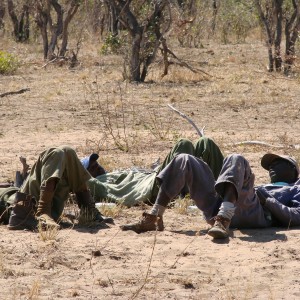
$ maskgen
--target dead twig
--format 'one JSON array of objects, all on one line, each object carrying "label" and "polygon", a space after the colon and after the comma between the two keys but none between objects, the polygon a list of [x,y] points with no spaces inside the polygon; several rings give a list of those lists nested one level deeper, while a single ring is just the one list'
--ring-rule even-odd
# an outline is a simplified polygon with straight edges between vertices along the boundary
[{"label": "dead twig", "polygon": [[157,227],[155,233],[154,238],[154,240],[153,244],[150,258],[147,270],[146,275],[142,284],[138,290],[134,293],[130,299],[131,300],[135,299],[143,289],[148,282],[150,273],[150,268],[152,263],[154,252],[155,247],[157,242]]},{"label": "dead twig", "polygon": [[6,92],[1,94],[0,93],[0,98],[1,98],[9,95],[20,94],[24,93],[31,90],[28,88],[23,88],[25,89],[21,89],[17,91]]},{"label": "dead twig", "polygon": [[204,130],[205,126],[200,130],[192,120],[183,113],[178,110],[175,108],[170,104],[168,104],[169,109],[170,108],[178,114],[185,119],[195,128],[197,132],[200,137],[204,137]]}]

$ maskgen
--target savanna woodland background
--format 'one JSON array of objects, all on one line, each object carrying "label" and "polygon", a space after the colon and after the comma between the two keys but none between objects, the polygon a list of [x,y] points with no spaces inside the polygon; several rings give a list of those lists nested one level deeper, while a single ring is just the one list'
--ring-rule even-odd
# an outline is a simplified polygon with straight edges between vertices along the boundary
[{"label": "savanna woodland background", "polygon": [[[0,182],[13,181],[16,171],[21,168],[19,156],[25,156],[31,166],[40,152],[50,146],[67,144],[75,148],[80,158],[96,151],[100,156],[99,161],[108,171],[137,167],[150,168],[152,163],[164,157],[179,137],[197,139],[198,134],[188,121],[171,110],[168,104],[183,112],[219,144],[225,155],[234,152],[247,156],[256,175],[257,184],[266,182],[269,174],[260,167],[260,158],[266,151],[290,154],[300,159],[299,140],[300,86],[299,49],[300,1],[296,0],[186,0],[127,0],[67,1],[47,0],[25,1],[0,0]],[[138,219],[146,205],[130,208],[105,205],[101,206],[102,213],[115,217],[115,224],[107,227],[91,224],[84,226],[75,225],[56,232],[8,231],[5,226],[0,226],[0,299],[299,299],[300,295],[300,232],[299,228],[276,228],[244,230],[233,230],[229,240],[214,242],[206,234],[208,228],[199,211],[192,208],[192,199],[175,200],[165,214],[165,232],[139,234],[119,231],[119,225]]]}]

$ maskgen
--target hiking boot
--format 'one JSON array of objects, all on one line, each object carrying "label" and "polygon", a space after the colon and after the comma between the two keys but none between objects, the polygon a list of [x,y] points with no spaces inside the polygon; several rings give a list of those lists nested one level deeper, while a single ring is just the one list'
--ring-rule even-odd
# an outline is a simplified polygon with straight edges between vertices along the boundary
[{"label": "hiking boot", "polygon": [[229,235],[229,230],[230,220],[218,215],[214,218],[215,220],[215,222],[211,229],[208,232],[209,235],[216,239],[218,239],[227,238]]},{"label": "hiking boot", "polygon": [[21,192],[16,192],[14,203],[12,204],[12,208],[7,227],[10,230],[19,230],[28,229],[32,230],[36,228],[37,224],[36,220],[34,216],[35,208],[35,204],[36,204],[34,200],[31,196]]},{"label": "hiking boot", "polygon": [[96,207],[89,190],[78,192],[77,191],[76,195],[78,207],[80,208],[79,222],[80,220],[87,221],[91,221],[102,222],[111,224],[115,224],[113,218],[103,216],[100,212]]},{"label": "hiking boot", "polygon": [[145,212],[143,212],[142,219],[139,221],[135,223],[125,225],[121,225],[120,227],[123,231],[132,230],[136,232],[136,233],[140,233],[150,231],[162,231],[164,230],[164,226],[162,217],[157,217],[159,216],[149,214]]}]

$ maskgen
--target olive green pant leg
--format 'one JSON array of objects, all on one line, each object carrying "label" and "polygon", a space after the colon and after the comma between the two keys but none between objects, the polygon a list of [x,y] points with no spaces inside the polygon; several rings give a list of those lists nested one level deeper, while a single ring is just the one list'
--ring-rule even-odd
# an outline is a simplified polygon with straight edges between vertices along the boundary
[{"label": "olive green pant leg", "polygon": [[53,199],[52,210],[52,215],[55,220],[61,215],[66,201],[70,192],[78,192],[80,189],[91,177],[87,170],[84,169],[74,149],[68,146],[61,146],[56,148],[51,148],[41,153],[37,161],[32,168],[30,173],[20,190],[25,193],[32,195],[39,202],[41,185],[48,180],[52,178],[57,178],[58,180]]},{"label": "olive green pant leg", "polygon": [[215,142],[211,139],[206,137],[203,137],[196,141],[194,145],[195,152],[194,156],[201,158],[208,164],[214,175],[215,179],[217,179],[219,175],[222,168],[223,162],[224,157],[220,149]]},{"label": "olive green pant leg", "polygon": [[190,140],[186,139],[180,139],[174,146],[170,151],[159,168],[158,171],[159,172],[167,166],[172,160],[175,157],[179,154],[183,154],[183,153],[187,154],[194,155],[194,146],[192,142]]},{"label": "olive green pant leg", "polygon": [[[62,165],[59,167],[63,170],[63,174],[60,179],[57,185],[54,195],[53,199],[52,214],[54,219],[57,219],[62,214],[65,204],[70,192],[77,193],[75,192],[81,191],[83,186],[86,186],[87,181],[92,177],[88,172],[82,165],[75,151],[71,148],[67,146],[62,146],[58,148],[64,151],[64,157],[62,161]],[[59,165],[57,160],[57,162],[52,162],[52,165]]]}]

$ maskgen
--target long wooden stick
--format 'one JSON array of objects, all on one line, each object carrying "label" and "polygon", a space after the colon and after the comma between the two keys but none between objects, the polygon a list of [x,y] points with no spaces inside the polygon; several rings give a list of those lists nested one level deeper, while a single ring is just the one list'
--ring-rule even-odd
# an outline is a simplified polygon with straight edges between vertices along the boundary
[{"label": "long wooden stick", "polygon": [[268,143],[260,141],[252,140],[254,141],[247,141],[237,142],[233,144],[237,146],[244,145],[259,145],[268,147],[281,149],[288,148],[300,149],[300,145],[291,145],[287,146],[283,145],[275,145]]},{"label": "long wooden stick", "polygon": [[168,104],[169,109],[170,108],[178,114],[185,119],[195,128],[197,132],[200,137],[204,137],[204,130],[205,126],[200,130],[192,120],[183,113],[178,110],[175,108],[170,104]]},{"label": "long wooden stick", "polygon": [[0,93],[0,98],[10,95],[17,94],[21,94],[25,92],[31,90],[28,88],[23,88],[25,89],[21,89],[17,91],[6,92],[1,94]]}]

